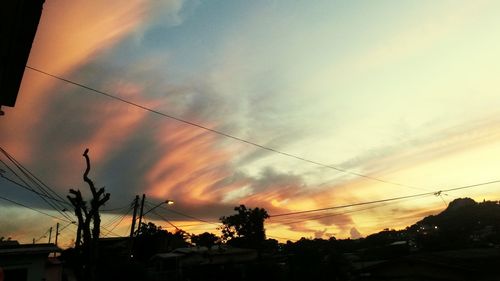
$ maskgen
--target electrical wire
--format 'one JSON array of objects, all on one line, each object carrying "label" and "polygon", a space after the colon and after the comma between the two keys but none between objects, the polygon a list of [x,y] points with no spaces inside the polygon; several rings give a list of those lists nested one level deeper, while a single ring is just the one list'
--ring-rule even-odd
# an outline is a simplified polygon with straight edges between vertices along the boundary
[{"label": "electrical wire", "polygon": [[476,184],[447,189],[444,189],[432,192],[423,193],[404,196],[383,199],[371,201],[335,206],[323,208],[314,209],[284,213],[274,215],[270,215],[270,217],[276,217],[294,215],[322,211],[337,209],[346,208],[356,206],[372,204],[400,200],[410,198],[420,197],[430,195],[434,195],[439,196],[442,192],[446,192],[460,190],[465,189],[497,183],[500,183],[500,180],[495,180],[493,181],[485,182]]},{"label": "electrical wire", "polygon": [[[37,191],[30,188],[29,187],[15,181],[5,176],[0,174],[0,177],[14,184],[19,187],[34,193],[38,195],[57,202],[65,204],[69,204],[68,202],[59,200],[59,199],[48,196],[45,194],[38,192]],[[1,159],[0,162],[3,162]]]},{"label": "electrical wire", "polygon": [[107,97],[158,115],[201,129],[208,131],[212,133],[244,143],[267,151],[312,164],[347,174],[387,184],[409,188],[414,189],[425,190],[422,188],[408,185],[390,181],[375,177],[355,172],[331,165],[308,159],[304,157],[276,149],[239,137],[214,129],[205,126],[197,123],[173,116],[151,108],[111,94],[62,77],[54,74],[49,73],[39,69],[26,65],[26,68],[53,78],[85,89],[96,94],[102,95]]},{"label": "electrical wire", "polygon": [[[152,206],[152,209],[151,209],[145,213],[145,214],[149,212],[153,213],[162,219],[177,230],[179,230],[180,229],[169,220],[157,213],[154,209],[161,206],[162,205],[153,204],[153,203],[146,200],[145,203],[146,204],[151,208]],[[162,208],[166,209],[165,207]]]},{"label": "electrical wire", "polygon": [[35,180],[33,180],[37,185],[41,185],[40,184],[54,196],[58,198],[62,201],[64,201],[68,204],[70,203],[66,202],[66,199],[61,196],[56,192],[49,186],[46,184],[39,178],[35,175],[28,169],[18,161],[10,154],[1,147],[0,146],[0,151],[5,155],[13,162],[22,169],[19,170],[27,172],[29,174],[28,178],[33,179]]},{"label": "electrical wire", "polygon": [[[40,185],[41,180],[35,176],[11,155],[7,151],[0,147],[0,152],[5,155],[24,176],[36,186],[34,187],[27,182],[19,175],[8,165],[2,161],[3,164],[19,179],[23,182],[28,189],[38,194],[40,198],[48,205],[64,217],[71,221],[72,217],[62,211],[67,209],[61,203],[48,201],[45,197],[50,198],[55,201],[54,194],[62,200],[55,200],[58,201],[65,201],[58,194],[49,187],[42,182],[42,185]],[[36,188],[41,192],[36,192],[35,189]],[[40,193],[46,195],[44,196],[39,195]],[[51,191],[53,195],[51,195],[49,191]],[[43,185],[46,187],[45,189]]]},{"label": "electrical wire", "polygon": [[[177,211],[171,209],[164,206],[161,206],[159,207],[169,212],[182,216],[192,219],[209,224],[218,225],[219,225],[219,223],[207,221],[208,220],[201,219],[187,214]],[[148,204],[152,204],[152,202],[149,202],[147,199],[146,202]]]},{"label": "electrical wire", "polygon": [[111,234],[110,233],[118,237],[126,237],[122,235],[120,235],[105,227],[101,226],[101,228],[102,228],[106,231],[108,231],[107,235]]},{"label": "electrical wire", "polygon": [[112,218],[108,220],[104,223],[101,223],[101,226],[108,227],[109,227],[121,219],[121,217],[125,214],[118,214],[112,217]]},{"label": "electrical wire", "polygon": [[[398,202],[391,201],[393,202],[387,202],[377,205],[364,208],[358,209],[337,213],[333,213],[317,215],[317,214],[312,215],[312,217],[310,213],[303,214],[299,214],[298,217],[294,216],[290,217],[291,216],[279,217],[278,216],[278,220],[275,220],[274,217],[269,218],[269,223],[274,224],[293,224],[302,222],[306,221],[315,220],[331,217],[339,216],[347,214],[365,211],[388,206],[388,205],[393,204]],[[402,199],[402,201],[413,200],[417,198],[409,198],[407,199]],[[435,196],[430,194],[428,195],[421,198],[424,198],[430,196]]]},{"label": "electrical wire", "polygon": [[60,218],[49,214],[34,208],[28,206],[21,203],[15,201],[2,196],[0,196],[0,199],[2,199],[4,200],[12,203],[23,207],[37,212],[53,218],[59,220],[69,222],[71,222],[71,220]]},{"label": "electrical wire", "polygon": [[122,215],[120,220],[107,232],[107,234],[103,235],[105,236],[109,235],[109,233],[112,233],[117,226],[121,224],[125,217],[131,212],[132,208],[131,206],[127,212]]},{"label": "electrical wire", "polygon": [[123,214],[118,214],[109,220],[108,222],[101,224],[102,225],[106,227],[108,227],[112,225],[118,221],[119,220],[123,220],[123,217],[130,213],[133,208],[133,206],[129,206],[128,210]]},{"label": "electrical wire", "polygon": [[[464,189],[486,185],[492,184],[500,182],[500,180],[495,180],[493,181],[485,182],[476,184],[441,190],[436,192],[432,192],[392,198],[366,202],[363,202],[346,205],[319,209],[302,211],[298,212],[288,213],[270,216],[271,219],[275,217],[285,216],[297,214],[305,214],[313,212],[320,211],[343,208],[351,207],[355,206],[379,203],[386,203],[380,205],[338,213],[323,215],[315,216],[293,221],[272,221],[269,223],[276,224],[292,224],[299,223],[304,221],[313,220],[330,217],[342,215],[350,213],[358,212],[386,206],[395,202],[390,201],[402,200],[415,199],[416,197],[420,197],[437,196],[441,198],[441,194],[444,192],[454,191]],[[198,226],[204,224],[208,224],[221,225],[219,222],[219,224],[200,219],[186,214],[163,207],[163,209],[195,220],[202,222],[202,224],[195,224],[181,225],[177,227]],[[275,237],[279,239],[287,239],[282,237]],[[268,237],[273,237],[273,236],[268,235]],[[147,202],[148,204],[152,205],[151,203]],[[158,215],[155,211],[154,213]]]},{"label": "electrical wire", "polygon": [[35,243],[39,241],[43,238],[44,238],[48,237],[46,235],[50,232],[50,228],[48,229],[47,230],[47,231],[38,238],[34,240]]},{"label": "electrical wire", "polygon": [[[387,202],[386,204],[359,209],[344,212],[325,215],[321,216],[317,216],[313,218],[307,219],[303,219],[294,221],[282,222],[270,222],[274,224],[289,225],[299,223],[307,221],[319,220],[320,219],[338,216],[354,213],[361,212],[381,207],[383,207],[387,206]],[[342,223],[336,222],[335,225],[343,225]],[[347,222],[347,224],[351,224],[353,222]],[[395,219],[391,219],[392,222]],[[377,220],[378,223],[381,220]]]},{"label": "electrical wire", "polygon": [[59,233],[60,233],[70,226],[75,224],[77,222],[70,222],[68,223],[64,226],[60,228],[59,229]]},{"label": "electrical wire", "polygon": [[154,210],[153,210],[150,212],[154,214],[166,222],[177,230],[182,230],[179,228],[174,224],[163,216],[159,214]]}]

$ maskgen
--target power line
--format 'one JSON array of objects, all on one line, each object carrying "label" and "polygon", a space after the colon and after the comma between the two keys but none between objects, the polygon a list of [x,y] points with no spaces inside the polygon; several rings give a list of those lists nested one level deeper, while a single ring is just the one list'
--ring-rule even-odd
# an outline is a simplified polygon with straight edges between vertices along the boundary
[{"label": "power line", "polygon": [[71,222],[70,220],[57,217],[44,212],[34,208],[28,206],[10,199],[6,198],[2,196],[0,196],[0,199],[2,199],[4,200],[12,203],[23,207],[37,212],[45,215],[62,221]]},{"label": "power line", "polygon": [[101,226],[108,227],[109,227],[114,224],[122,218],[125,214],[118,214],[114,216],[105,222],[101,223]]},{"label": "power line", "polygon": [[[190,232],[197,231],[201,231],[199,230],[206,232],[213,230],[217,230],[214,226],[204,223],[201,224],[200,223],[198,227],[191,227],[188,229],[185,230]],[[184,229],[185,226],[183,225],[178,225],[178,228]],[[169,228],[169,226],[166,227]]]},{"label": "power line", "polygon": [[[65,230],[65,229],[71,225],[74,225],[75,222],[68,222],[68,223],[60,228],[58,229],[60,230],[54,229],[59,232],[57,233],[56,231],[55,236],[60,236],[61,232]],[[40,241],[43,237],[44,238],[48,237],[46,236],[50,231],[51,228],[55,228],[54,227],[50,227],[47,231],[38,238],[33,240],[36,242]]]},{"label": "power line", "polygon": [[47,230],[47,231],[38,238],[34,240],[34,242],[38,242],[39,241],[43,238],[46,238],[46,235],[50,232],[50,228],[48,229]]},{"label": "power line", "polygon": [[[192,219],[209,224],[217,225],[221,225],[220,224],[215,222],[211,222],[206,220],[195,217],[181,212],[173,210],[169,208],[163,207],[165,206],[159,206],[163,209],[169,212]],[[152,203],[147,201],[148,204],[150,204]]]},{"label": "power line", "polygon": [[[324,215],[317,215],[312,217],[308,217],[297,219],[299,220],[278,221],[272,221],[269,223],[273,224],[277,224],[286,225],[299,223],[301,222],[315,220],[343,215],[358,212],[360,212],[373,209],[387,206],[387,205],[395,202],[387,202],[384,204],[378,205],[354,210],[336,213],[332,213]],[[429,194],[428,196],[433,196]]]},{"label": "power line", "polygon": [[[161,208],[165,210],[176,214],[179,215],[202,222],[204,224],[209,224],[219,226],[222,224],[218,223],[217,223],[204,220],[190,215],[177,211],[167,208],[163,206],[160,206]],[[189,225],[183,225],[177,226],[172,223],[164,217],[159,214],[153,210],[152,212],[163,219],[164,220],[172,226],[178,230],[179,230],[179,227],[194,226],[193,224]],[[152,205],[152,203],[146,200],[146,203],[150,205]],[[199,225],[201,224],[197,224],[195,225]]]},{"label": "power line", "polygon": [[425,196],[430,194],[434,194],[434,192],[430,192],[428,193],[424,193],[412,195],[397,197],[391,198],[372,201],[356,203],[337,206],[327,207],[323,208],[306,210],[286,213],[283,213],[274,215],[270,215],[270,217],[277,217],[293,215],[322,211],[345,208],[356,206],[385,202],[410,198]]},{"label": "power line", "polygon": [[[455,188],[446,189],[437,191],[435,194],[436,195],[437,195],[441,194],[442,192],[453,191],[470,188],[475,187],[492,184],[496,183],[500,183],[500,180],[495,180],[493,181],[485,182],[481,183],[464,186]],[[439,194],[437,194],[438,192]]]},{"label": "power line", "polygon": [[132,209],[132,205],[128,210],[127,212],[122,215],[120,220],[110,229],[106,235],[103,236],[105,236],[109,235],[109,233],[113,232],[116,227],[121,224],[121,223],[124,219],[130,212]]},{"label": "power line", "polygon": [[[271,223],[286,224],[291,224],[308,220],[314,220],[328,217],[333,216],[343,215],[344,214],[358,212],[377,208],[384,207],[388,205],[398,203],[395,201],[390,201],[392,202],[387,202],[365,208],[350,210],[350,211],[330,213],[324,213],[316,214],[308,213],[300,214],[292,216],[270,217]],[[414,200],[418,198],[409,198],[407,199],[401,199],[401,201],[410,200]],[[425,196],[422,196],[422,198],[429,196],[434,196],[434,194],[430,194]]]},{"label": "power line", "polygon": [[[0,174],[0,177],[20,187],[36,194],[61,203],[68,204],[70,204],[64,201],[61,201],[56,198],[51,197],[32,189],[11,179]],[[2,162],[1,159],[0,162]]]},{"label": "power line", "polygon": [[156,212],[157,211],[153,210],[151,212],[156,215],[162,219],[177,230],[180,230],[180,228],[179,228],[169,220],[164,217]]},{"label": "power line", "polygon": [[133,207],[131,204],[124,214],[118,214],[110,219],[108,222],[100,224],[107,227],[108,227],[115,223],[117,221],[124,216],[126,216],[133,208]]},{"label": "power line", "polygon": [[100,227],[102,228],[106,231],[109,232],[105,235],[102,236],[109,236],[110,233],[118,237],[125,237],[122,235],[120,235],[107,228],[103,226]]},{"label": "power line", "polygon": [[420,197],[430,195],[434,195],[439,196],[443,192],[453,191],[471,188],[486,185],[497,183],[500,183],[500,180],[495,180],[493,181],[485,182],[476,184],[459,187],[447,189],[440,190],[432,192],[423,193],[411,195],[390,198],[371,201],[342,205],[316,209],[307,210],[278,214],[274,215],[270,215],[270,217],[277,217],[293,215],[322,211],[337,209],[346,208],[350,207],[357,206],[372,204],[386,202],[411,198]]},{"label": "power line", "polygon": [[59,233],[63,231],[68,227],[71,225],[73,225],[76,223],[74,222],[70,222],[64,226],[63,227],[59,229]]},{"label": "power line", "polygon": [[[73,219],[68,215],[62,211],[67,208],[60,204],[60,203],[48,201],[45,197],[50,198],[53,200],[58,201],[65,200],[61,197],[34,175],[20,163],[11,155],[7,151],[0,147],[0,152],[5,155],[24,176],[36,186],[34,187],[27,182],[19,175],[8,165],[4,162],[0,160],[15,176],[25,184],[25,187],[29,187],[28,189],[34,192],[39,195],[39,197],[51,207],[64,217],[70,221]],[[55,195],[62,200],[55,200],[54,196]],[[40,191],[41,192],[35,192],[35,187]],[[54,195],[50,195],[50,190]],[[45,194],[45,196],[39,194]],[[45,186],[46,188],[42,187]],[[42,183],[42,185],[39,184]]]},{"label": "power line", "polygon": [[399,186],[414,189],[425,190],[422,188],[416,187],[386,180],[371,176],[355,172],[331,165],[312,160],[293,154],[279,150],[239,137],[214,129],[205,126],[200,124],[177,117],[168,114],[114,95],[85,85],[44,71],[27,65],[26,68],[45,75],[59,80],[85,89],[91,92],[102,95],[107,97],[127,104],[155,114],[198,128],[202,129],[221,136],[265,150],[312,164],[344,173],[387,184]]},{"label": "power line", "polygon": [[[0,151],[10,159],[17,166],[19,166],[23,169],[19,169],[24,172],[25,171],[29,174],[28,178],[32,179],[36,185],[40,186],[40,184],[44,187],[55,196],[66,203],[66,204],[70,204],[64,200],[66,200],[66,199],[62,197],[35,175],[28,169],[18,161],[10,154],[1,147],[0,146]],[[35,179],[34,181],[33,178]]]},{"label": "power line", "polygon": [[105,235],[103,236],[108,236],[123,220],[130,212],[133,208],[133,202],[121,207],[112,209],[104,210],[99,210],[102,211],[110,211],[121,210],[128,207],[127,211],[123,214],[119,214],[111,218],[108,222],[104,223],[101,223],[101,227],[108,227],[114,224],[119,220],[118,224],[112,227],[110,231]]}]

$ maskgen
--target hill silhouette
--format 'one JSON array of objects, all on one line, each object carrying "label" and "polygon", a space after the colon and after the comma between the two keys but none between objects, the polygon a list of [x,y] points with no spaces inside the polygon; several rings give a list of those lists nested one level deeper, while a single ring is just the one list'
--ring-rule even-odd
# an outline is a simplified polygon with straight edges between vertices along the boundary
[{"label": "hill silhouette", "polygon": [[422,249],[434,250],[463,248],[494,245],[500,243],[500,205],[498,201],[485,201],[478,203],[469,198],[460,198],[451,202],[447,208],[439,214],[426,217],[415,224],[407,228],[408,233],[417,239],[416,241]]},{"label": "hill silhouette", "polygon": [[[379,249],[392,244],[392,248],[391,253],[395,253],[394,249],[406,242],[406,246],[419,250],[428,251],[440,250],[461,249],[475,247],[483,247],[497,245],[500,243],[500,203],[497,201],[485,201],[478,203],[470,198],[459,198],[449,203],[448,207],[443,211],[436,215],[431,215],[402,230],[386,229],[380,232],[370,235],[363,239],[359,239],[355,246],[350,244],[351,250],[362,249]],[[377,250],[376,255],[381,255]]]}]

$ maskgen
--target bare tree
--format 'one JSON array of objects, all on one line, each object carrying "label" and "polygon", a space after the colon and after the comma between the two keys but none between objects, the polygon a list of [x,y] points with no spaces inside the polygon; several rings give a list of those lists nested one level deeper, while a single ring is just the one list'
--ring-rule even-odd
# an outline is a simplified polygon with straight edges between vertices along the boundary
[{"label": "bare tree", "polygon": [[96,261],[98,257],[98,247],[100,231],[100,225],[101,221],[99,212],[99,208],[109,200],[110,194],[105,192],[104,186],[97,190],[93,182],[88,176],[91,167],[88,153],[89,149],[86,149],[83,155],[86,161],[86,169],[83,175],[83,180],[87,183],[92,194],[92,198],[90,202],[90,210],[87,205],[87,202],[83,200],[80,190],[69,189],[70,195],[67,196],[74,208],[75,214],[78,220],[78,224],[77,235],[75,245],[76,250],[82,263],[83,272],[80,273],[80,279],[93,281],[95,278]]}]

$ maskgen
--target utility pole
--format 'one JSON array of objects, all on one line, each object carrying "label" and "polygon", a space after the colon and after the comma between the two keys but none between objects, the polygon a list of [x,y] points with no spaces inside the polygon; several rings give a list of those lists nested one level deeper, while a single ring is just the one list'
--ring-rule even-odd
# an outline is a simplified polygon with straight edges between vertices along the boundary
[{"label": "utility pole", "polygon": [[132,220],[130,235],[130,238],[133,238],[135,229],[136,218],[138,206],[139,204],[139,195],[136,195],[134,202],[134,208]]},{"label": "utility pole", "polygon": [[56,226],[55,241],[55,245],[56,247],[58,243],[59,227],[59,223],[57,223]]},{"label": "utility pole", "polygon": [[139,231],[141,227],[141,225],[143,214],[144,204],[146,195],[144,194],[143,194],[141,204],[140,213],[138,227]]},{"label": "utility pole", "polygon": [[129,251],[129,257],[132,258],[133,258],[134,250],[134,236],[136,219],[137,211],[139,204],[139,195],[136,195],[135,199],[134,200],[134,208],[132,222],[130,234]]},{"label": "utility pole", "polygon": [[[57,247],[58,242],[59,228],[59,223],[57,223],[56,226],[55,241],[55,246]],[[55,253],[54,251],[53,256],[56,257],[56,252]]]},{"label": "utility pole", "polygon": [[48,243],[52,242],[51,241],[52,232],[52,228],[51,226],[49,230],[49,234]]}]

